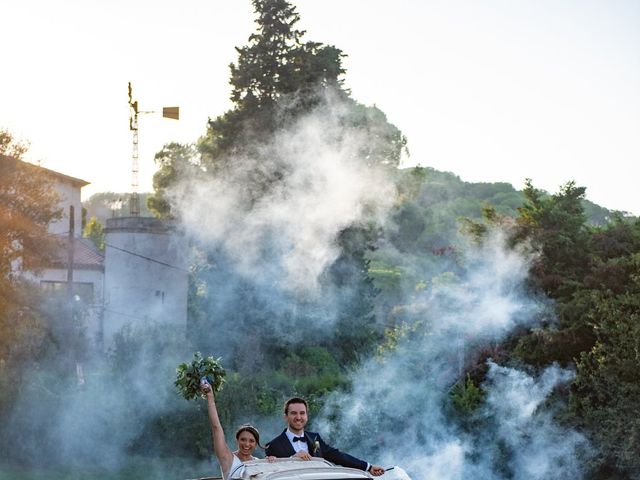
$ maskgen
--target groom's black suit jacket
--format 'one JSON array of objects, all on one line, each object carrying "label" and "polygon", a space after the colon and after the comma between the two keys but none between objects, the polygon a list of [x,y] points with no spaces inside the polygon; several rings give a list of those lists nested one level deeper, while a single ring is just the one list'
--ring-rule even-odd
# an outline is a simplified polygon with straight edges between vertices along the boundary
[{"label": "groom's black suit jacket", "polygon": [[[366,462],[343,452],[325,443],[318,433],[304,431],[304,437],[307,444],[309,453],[313,456],[323,458],[335,464],[343,466],[362,470],[366,470],[368,465]],[[296,453],[286,435],[286,428],[282,433],[266,445],[266,455],[280,458],[284,458],[292,456]]]}]

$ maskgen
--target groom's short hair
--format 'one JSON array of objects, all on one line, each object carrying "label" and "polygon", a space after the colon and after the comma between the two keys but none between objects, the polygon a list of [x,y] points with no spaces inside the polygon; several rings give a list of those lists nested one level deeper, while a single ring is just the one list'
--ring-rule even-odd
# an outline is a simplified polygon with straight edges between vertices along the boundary
[{"label": "groom's short hair", "polygon": [[306,410],[308,411],[308,405],[306,400],[300,397],[291,397],[285,402],[284,407],[284,414],[287,415],[288,413],[288,409],[291,404],[301,404],[305,405]]}]

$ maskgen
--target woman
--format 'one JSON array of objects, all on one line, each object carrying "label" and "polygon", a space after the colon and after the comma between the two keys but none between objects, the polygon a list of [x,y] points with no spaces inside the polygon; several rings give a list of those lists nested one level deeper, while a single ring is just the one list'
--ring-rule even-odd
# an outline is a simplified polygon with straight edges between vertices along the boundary
[{"label": "woman", "polygon": [[[208,413],[212,430],[212,438],[215,453],[221,468],[223,480],[241,477],[244,469],[244,461],[257,460],[257,457],[253,457],[253,452],[259,444],[259,433],[256,428],[250,425],[244,425],[239,428],[235,435],[238,448],[234,453],[225,442],[224,432],[218,415],[213,392],[210,383],[204,382],[201,385],[201,389],[206,395],[208,407]],[[268,461],[273,461],[276,457],[268,457]]]}]

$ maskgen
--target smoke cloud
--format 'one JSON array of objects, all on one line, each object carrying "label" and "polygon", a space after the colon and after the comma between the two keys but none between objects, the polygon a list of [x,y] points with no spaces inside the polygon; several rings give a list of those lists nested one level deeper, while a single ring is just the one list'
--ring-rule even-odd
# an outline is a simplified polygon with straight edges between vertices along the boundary
[{"label": "smoke cloud", "polygon": [[[379,220],[394,201],[394,186],[385,172],[367,165],[360,152],[367,143],[375,140],[362,132],[344,128],[344,118],[349,112],[333,99],[328,98],[322,106],[302,118],[287,130],[278,132],[269,143],[260,147],[258,158],[233,158],[230,174],[222,178],[194,178],[182,183],[173,193],[179,216],[183,219],[186,230],[205,245],[220,245],[224,253],[229,256],[237,272],[257,283],[274,283],[277,288],[298,296],[312,296],[318,292],[318,279],[340,254],[336,241],[339,232],[346,227],[363,222]],[[257,198],[247,199],[247,188],[264,188],[265,192]],[[268,185],[255,185],[258,174],[266,179],[278,178]]]},{"label": "smoke cloud", "polygon": [[495,479],[579,479],[582,475],[580,459],[589,453],[586,440],[576,432],[559,426],[547,405],[555,389],[565,386],[572,378],[572,372],[553,366],[536,375],[488,361],[488,371],[483,388],[486,392],[484,406],[475,413],[473,428],[465,428],[453,421],[450,397],[452,387],[481,350],[487,351],[517,326],[533,326],[544,308],[544,303],[528,297],[524,289],[528,260],[525,255],[506,249],[501,235],[497,234],[482,247],[468,246],[463,252],[463,270],[447,283],[434,283],[417,298],[403,336],[396,346],[379,358],[372,358],[353,374],[353,390],[348,395],[334,394],[318,424],[337,444],[344,445],[368,457],[370,461],[403,466],[414,480],[452,480],[470,478]]}]

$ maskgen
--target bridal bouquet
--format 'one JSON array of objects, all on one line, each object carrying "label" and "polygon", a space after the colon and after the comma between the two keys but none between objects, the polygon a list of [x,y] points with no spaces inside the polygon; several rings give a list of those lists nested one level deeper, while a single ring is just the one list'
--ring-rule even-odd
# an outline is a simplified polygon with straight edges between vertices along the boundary
[{"label": "bridal bouquet", "polygon": [[201,381],[206,380],[211,386],[214,393],[220,391],[225,380],[226,373],[220,363],[220,358],[215,359],[211,356],[203,358],[200,352],[196,352],[191,363],[183,363],[178,366],[176,370],[177,374],[175,385],[179,393],[187,400],[193,400],[199,397],[206,397],[202,393],[200,387]]}]

